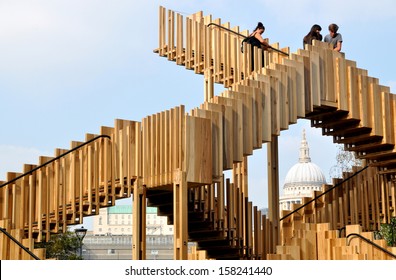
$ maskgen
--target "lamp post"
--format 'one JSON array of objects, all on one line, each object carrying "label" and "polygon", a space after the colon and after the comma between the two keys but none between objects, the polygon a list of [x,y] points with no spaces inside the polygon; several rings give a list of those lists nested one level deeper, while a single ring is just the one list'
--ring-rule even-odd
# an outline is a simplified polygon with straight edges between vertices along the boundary
[{"label": "lamp post", "polygon": [[83,226],[81,228],[77,228],[75,229],[75,233],[80,243],[80,256],[82,259],[82,242],[87,232],[87,228],[86,230]]}]

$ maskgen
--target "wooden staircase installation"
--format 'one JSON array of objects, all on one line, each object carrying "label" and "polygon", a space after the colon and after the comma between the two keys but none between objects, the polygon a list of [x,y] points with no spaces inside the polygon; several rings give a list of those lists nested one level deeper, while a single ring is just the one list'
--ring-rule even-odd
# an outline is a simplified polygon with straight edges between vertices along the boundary
[{"label": "wooden staircase installation", "polygon": [[[65,231],[67,226],[82,223],[84,217],[98,214],[100,208],[114,205],[116,199],[133,197],[133,259],[145,259],[145,209],[147,205],[158,207],[158,214],[167,216],[175,231],[174,259],[187,259],[187,245],[189,241],[197,242],[197,250],[204,250],[206,258],[231,259],[304,258],[318,258],[317,248],[304,251],[302,243],[292,243],[301,228],[313,228],[326,222],[330,231],[351,224],[359,224],[364,231],[372,231],[395,215],[396,137],[396,97],[376,79],[368,76],[367,71],[357,67],[355,62],[345,59],[344,54],[333,51],[327,44],[317,42],[292,54],[287,47],[280,50],[291,54],[286,56],[277,52],[253,50],[254,63],[250,48],[244,47],[245,53],[240,52],[242,37],[209,23],[213,23],[245,35],[249,34],[200,12],[185,18],[160,6],[159,13],[159,46],[154,52],[205,77],[204,103],[186,113],[183,105],[145,117],[141,122],[126,120],[115,120],[114,127],[101,127],[99,135],[108,136],[90,143],[33,172],[29,173],[36,166],[24,165],[25,176],[11,183],[6,183],[21,174],[8,173],[6,182],[1,182],[0,201],[0,225],[25,245],[43,258],[44,251],[34,249],[34,243],[49,239],[50,235]],[[354,151],[371,167],[364,180],[356,180],[351,190],[345,183],[310,206],[280,222],[277,151],[277,136],[300,118],[310,119],[312,126],[322,128],[323,134],[333,136],[335,142],[344,144],[347,150]],[[269,153],[269,214],[264,216],[249,200],[247,176],[248,158],[265,143]],[[0,234],[1,259],[22,259],[30,257]],[[214,95],[214,83],[224,84],[225,91]],[[326,242],[326,235],[314,232],[316,242]],[[283,246],[292,246],[301,253],[287,254]],[[224,179],[225,170],[233,170],[232,179]],[[56,149],[55,158],[68,150]],[[52,159],[42,156],[39,165]],[[328,253],[327,258],[337,258],[341,255]],[[98,135],[86,134],[86,142]],[[78,146],[82,142],[72,142],[71,148]],[[279,44],[271,44],[278,50]]]}]

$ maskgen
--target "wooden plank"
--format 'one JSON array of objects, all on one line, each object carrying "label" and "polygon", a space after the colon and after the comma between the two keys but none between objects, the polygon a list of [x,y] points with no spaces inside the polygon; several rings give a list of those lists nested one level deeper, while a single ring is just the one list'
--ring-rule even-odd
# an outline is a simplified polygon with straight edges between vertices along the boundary
[{"label": "wooden plank", "polygon": [[133,190],[133,221],[132,246],[132,258],[135,260],[142,260],[146,259],[146,211],[147,207],[146,200],[147,202],[146,192],[146,188],[141,184],[141,180],[139,178],[134,181]]},{"label": "wooden plank", "polygon": [[175,56],[175,12],[170,10],[168,10],[168,26],[167,31],[168,33],[167,48],[168,46],[167,53],[168,60],[174,60]]},{"label": "wooden plank", "polygon": [[[243,155],[251,155],[253,151],[252,130],[252,109],[251,111],[252,103],[252,99],[249,95],[241,93],[234,91],[226,91],[222,93],[222,97],[232,98],[238,100],[242,107],[242,114],[238,113],[238,121],[240,117],[241,122],[242,120],[242,125],[240,126],[241,130],[239,131],[240,135],[244,140],[239,140],[243,145]],[[238,136],[237,139],[241,139]]]},{"label": "wooden plank", "polygon": [[[294,66],[287,65],[283,65],[285,66],[282,66],[287,75],[287,93],[288,101],[289,113],[289,117],[288,124],[292,124],[297,123],[298,114],[297,95],[297,76],[298,72]],[[281,65],[277,65],[278,68]]]},{"label": "wooden plank", "polygon": [[199,109],[197,108],[193,110],[193,116],[204,118],[210,120],[211,137],[212,157],[212,176],[217,178],[222,176],[223,168],[223,129],[222,114],[221,112]]},{"label": "wooden plank", "polygon": [[355,119],[360,119],[360,108],[358,92],[357,86],[358,80],[357,74],[358,74],[357,68],[351,66],[347,66],[347,85],[348,105],[349,117]]},{"label": "wooden plank", "polygon": [[263,130],[262,132],[263,126],[262,124],[263,116],[263,93],[261,89],[257,87],[253,87],[253,115],[254,119],[253,123],[255,127],[254,131],[256,132],[254,136],[253,143],[253,148],[256,149],[261,149],[263,141]]},{"label": "wooden plank", "polygon": [[245,203],[245,212],[246,218],[245,222],[246,226],[246,255],[249,259],[250,258],[252,257],[253,243],[253,230],[252,225],[253,219],[252,206],[253,208],[252,202],[248,201],[248,199],[246,196]]},{"label": "wooden plank", "polygon": [[273,67],[281,73],[282,90],[282,96],[283,100],[282,102],[283,106],[282,110],[284,110],[282,115],[281,128],[286,129],[288,128],[289,124],[296,123],[297,121],[297,109],[295,100],[296,98],[296,94],[295,90],[296,86],[295,81],[296,73],[294,68],[289,66],[279,64],[275,64],[271,67]]},{"label": "wooden plank", "polygon": [[257,80],[260,91],[262,95],[262,102],[261,106],[262,114],[262,121],[261,119],[262,127],[261,129],[262,133],[262,143],[266,143],[271,141],[272,131],[272,121],[271,114],[272,116],[271,95],[271,90],[270,77],[261,74],[257,74],[255,77],[256,81]]},{"label": "wooden plank", "polygon": [[392,124],[392,119],[389,118],[392,117],[391,110],[390,88],[388,87],[382,86],[380,87],[380,91],[381,113],[382,111],[381,117],[383,128],[383,142],[391,144],[395,144],[395,142],[393,142],[394,128]]},{"label": "wooden plank", "polygon": [[[187,260],[188,242],[188,200],[187,183],[186,174],[180,170],[176,170],[174,175],[175,181],[173,185],[173,196],[174,230],[174,259],[179,260]],[[198,119],[192,117],[186,116],[186,118],[191,118],[187,123],[191,121]],[[207,122],[209,120],[201,119]]]},{"label": "wooden plank", "polygon": [[[220,131],[222,132],[221,139],[222,154],[220,158],[222,163],[222,170],[227,170],[232,168],[233,158],[233,140],[234,142],[233,135],[233,115],[232,108],[233,107],[214,103],[205,102],[201,107],[204,109],[220,113],[222,118],[221,129]],[[220,125],[219,127],[212,127],[216,130],[220,129]]]},{"label": "wooden plank", "polygon": [[[222,32],[221,40],[222,42],[222,55],[221,60],[222,66],[221,64],[222,70],[222,75],[221,77],[223,85],[226,85],[226,80],[231,76],[231,72],[230,61],[231,61],[230,54],[231,48],[230,39],[232,35],[233,37],[232,33],[228,32],[224,31],[226,32]],[[225,26],[223,27],[230,29],[230,23],[228,22],[221,25]]]},{"label": "wooden plank", "polygon": [[319,54],[316,52],[310,52],[310,66],[311,84],[312,102],[313,106],[320,106],[321,104],[321,94],[320,90],[322,85],[321,84],[320,75]]},{"label": "wooden plank", "polygon": [[[292,108],[296,108],[296,117],[293,110],[292,119],[295,117],[305,118],[305,105],[304,82],[304,65],[302,62],[298,61],[295,54],[292,54],[291,59],[283,59],[283,64],[289,66],[293,69],[292,73],[292,77],[293,91],[296,91],[292,95],[293,97],[290,102],[296,103],[292,105]],[[294,72],[295,70],[295,76]]]},{"label": "wooden plank", "polygon": [[184,140],[186,132],[185,113],[185,109],[184,105],[180,105],[176,109],[178,116],[178,140],[177,140],[179,144],[178,155],[177,162],[178,160],[178,169],[182,170],[182,168],[186,159],[185,157],[186,153],[186,143]]},{"label": "wooden plank", "polygon": [[[246,121],[250,123],[251,127],[247,128],[250,130],[251,128],[251,137],[245,138],[244,142],[247,141],[252,141],[252,146],[248,148],[255,149],[261,148],[262,141],[261,137],[262,133],[261,128],[262,130],[261,123],[262,115],[261,106],[262,102],[261,97],[257,89],[252,86],[244,85],[239,85],[239,84],[235,86],[235,90],[239,93],[243,93],[243,95],[247,100],[245,111]],[[246,124],[246,122],[243,123]]]},{"label": "wooden plank", "polygon": [[184,63],[184,51],[183,40],[184,42],[183,33],[183,16],[179,14],[176,14],[176,26],[177,24],[176,31],[176,64],[179,65],[183,65]]},{"label": "wooden plank", "polygon": [[212,181],[212,142],[211,121],[208,119],[189,116],[185,116],[186,126],[185,142],[186,152],[185,156],[186,160],[184,169],[187,172],[186,177],[187,182],[206,184],[210,184]]},{"label": "wooden plank", "polygon": [[330,257],[331,253],[331,249],[328,238],[327,237],[327,233],[329,229],[329,224],[327,223],[318,223],[320,224],[316,224],[317,234],[317,259],[320,260],[326,260],[331,259]]},{"label": "wooden plank", "polygon": [[142,160],[143,166],[142,170],[143,180],[143,184],[147,186],[148,187],[150,187],[149,176],[150,178],[150,164],[149,160],[150,158],[151,150],[149,146],[150,142],[150,136],[149,131],[150,121],[150,117],[147,117],[142,120],[142,139],[143,149]]},{"label": "wooden plank", "polygon": [[368,79],[366,75],[360,74],[359,73],[357,82],[358,84],[357,89],[359,94],[358,95],[359,99],[358,100],[359,105],[360,103],[359,110],[360,108],[359,116],[361,121],[361,125],[365,127],[369,127],[370,124],[369,119],[368,110],[369,112],[368,87]]},{"label": "wooden plank", "polygon": [[374,135],[383,136],[382,118],[380,92],[380,88],[378,83],[378,79],[371,79],[373,78],[369,79],[369,92],[368,92],[370,103],[370,109],[372,133]]},{"label": "wooden plank", "polygon": [[160,56],[164,56],[166,51],[166,10],[164,7],[160,6],[159,9],[159,54]]},{"label": "wooden plank", "polygon": [[327,77],[328,75],[326,67],[325,54],[326,49],[319,47],[311,45],[306,45],[306,49],[312,52],[314,52],[318,54],[318,68],[319,76],[318,74],[319,80],[319,87],[320,99],[324,101],[328,101],[327,96],[328,98],[327,83]]},{"label": "wooden plank", "polygon": [[311,63],[308,51],[301,50],[299,49],[297,54],[299,56],[295,58],[297,59],[303,63],[304,67],[304,91],[305,109],[305,113],[308,113],[313,111],[313,96],[311,84],[312,77],[311,72]]},{"label": "wooden plank", "polygon": [[167,183],[165,179],[165,172],[166,174],[165,168],[165,164],[167,159],[165,155],[166,153],[165,149],[166,137],[167,131],[165,131],[166,114],[164,111],[160,113],[159,118],[158,130],[159,140],[158,146],[159,152],[159,164],[158,168],[159,176],[159,185],[164,185]]},{"label": "wooden plank", "polygon": [[158,113],[156,114],[155,115],[155,122],[153,130],[155,131],[154,146],[154,170],[155,186],[160,186],[161,184],[161,159],[162,161],[161,152],[161,142],[162,142],[160,130],[161,130],[161,114],[163,113]]},{"label": "wooden plank", "polygon": [[270,80],[270,96],[271,102],[270,100],[271,112],[271,136],[276,136],[280,135],[281,126],[280,121],[281,123],[281,112],[280,91],[280,82],[278,78],[271,75]]},{"label": "wooden plank", "polygon": [[334,68],[335,68],[334,64],[334,60],[333,56],[335,52],[329,49],[324,51],[324,74],[325,84],[326,90],[326,94],[324,99],[327,101],[333,102],[337,102],[337,97],[335,91],[335,78],[334,74],[335,74]]},{"label": "wooden plank", "polygon": [[254,216],[254,249],[255,259],[263,259],[262,242],[263,242],[262,237],[262,230],[261,221],[262,223],[261,216],[261,211],[259,211],[257,206],[254,206],[254,212],[253,210]]},{"label": "wooden plank", "polygon": [[338,106],[339,110],[342,110],[347,111],[348,109],[347,86],[346,67],[347,69],[345,58],[344,60],[344,55],[338,52],[333,52],[334,66],[335,88],[336,102],[338,102]]},{"label": "wooden plank", "polygon": [[272,77],[276,78],[276,86],[272,88],[275,91],[271,92],[275,95],[272,95],[272,105],[276,107],[276,111],[277,113],[275,118],[279,124],[278,123],[279,128],[273,128],[276,129],[283,130],[288,125],[288,121],[284,121],[288,119],[288,107],[286,107],[286,101],[287,103],[286,96],[285,77],[284,72],[273,69],[275,67],[273,63],[269,65],[270,68],[264,70],[264,73]]},{"label": "wooden plank", "polygon": [[193,69],[193,44],[193,35],[192,37],[193,31],[193,23],[192,19],[188,18],[186,18],[186,39],[185,58],[185,67],[190,70]]}]

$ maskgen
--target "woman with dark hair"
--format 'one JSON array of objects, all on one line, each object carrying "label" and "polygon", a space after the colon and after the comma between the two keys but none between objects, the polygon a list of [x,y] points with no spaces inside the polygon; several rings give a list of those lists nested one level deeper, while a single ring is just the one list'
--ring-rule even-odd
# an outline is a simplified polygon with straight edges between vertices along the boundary
[{"label": "woman with dark hair", "polygon": [[304,47],[306,44],[312,45],[312,40],[316,40],[320,41],[322,40],[322,36],[320,33],[320,32],[322,29],[320,25],[316,24],[314,24],[311,28],[310,32],[303,38],[303,43]]},{"label": "woman with dark hair", "polygon": [[[253,31],[244,41],[249,44],[251,45],[251,69],[253,72],[254,68],[254,47],[256,47],[260,49],[267,50],[271,48],[268,43],[262,37],[263,32],[264,34],[265,29],[264,25],[260,22],[259,21],[257,26]],[[264,54],[262,57],[262,64],[264,67]]]},{"label": "woman with dark hair", "polygon": [[264,33],[265,29],[264,25],[260,22],[258,22],[258,24],[256,28],[254,30],[249,36],[247,42],[253,46],[257,46],[259,48],[266,50],[269,48],[269,44],[262,38],[262,34]]}]

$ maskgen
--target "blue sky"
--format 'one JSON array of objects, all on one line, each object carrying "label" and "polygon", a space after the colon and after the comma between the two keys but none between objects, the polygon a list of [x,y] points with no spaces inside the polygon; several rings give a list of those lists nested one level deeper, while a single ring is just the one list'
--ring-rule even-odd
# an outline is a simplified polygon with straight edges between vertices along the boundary
[{"label": "blue sky", "polygon": [[[327,35],[327,25],[335,21],[340,27],[339,31],[344,39],[343,48],[346,58],[357,62],[358,67],[368,70],[370,76],[379,78],[381,84],[390,86],[393,91],[396,84],[395,69],[396,59],[393,53],[395,49],[396,1],[343,1],[339,0],[322,2],[310,0],[298,1],[271,1],[267,0],[239,1],[147,1],[57,0],[48,1],[32,0],[1,0],[0,5],[0,181],[5,180],[7,171],[20,172],[24,163],[37,164],[39,155],[52,156],[55,148],[70,148],[70,141],[83,141],[86,133],[99,133],[100,126],[113,126],[114,119],[119,118],[139,121],[146,116],[184,103],[188,111],[203,102],[203,77],[174,64],[152,52],[158,45],[158,10],[159,4],[187,15],[200,11],[244,29],[252,30],[259,20],[266,26],[265,36],[272,42],[279,42],[282,47],[289,46],[293,52],[302,47],[302,39],[314,23],[320,24]],[[308,121],[301,120],[287,131],[283,131],[280,138],[280,174],[281,184],[289,168],[297,162],[302,129],[306,128],[312,161],[321,167],[325,175],[329,180],[329,170],[335,163],[336,148],[330,137],[322,136],[320,129],[311,129]],[[267,207],[266,192],[266,147],[256,152],[249,162],[249,190],[254,204],[263,207]],[[222,89],[219,85],[216,90],[219,94]]]}]

